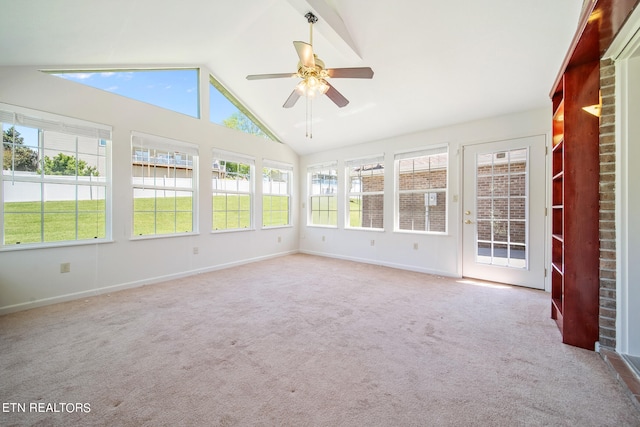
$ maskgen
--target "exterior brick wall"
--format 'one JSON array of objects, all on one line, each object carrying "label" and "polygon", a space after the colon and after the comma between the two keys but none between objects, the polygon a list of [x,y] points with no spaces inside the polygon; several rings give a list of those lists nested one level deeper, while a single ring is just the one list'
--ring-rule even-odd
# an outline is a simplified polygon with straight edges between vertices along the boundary
[{"label": "exterior brick wall", "polygon": [[[401,194],[399,197],[399,228],[402,230],[424,230],[442,232],[446,231],[446,192],[435,192],[435,204],[426,204],[424,193],[414,194]],[[434,169],[432,170],[417,171],[410,173],[400,173],[399,180],[399,189],[425,189],[425,193],[429,193],[428,189],[446,189],[447,169]],[[427,227],[427,219],[429,222]]]},{"label": "exterior brick wall", "polygon": [[[383,222],[384,198],[383,194],[377,195],[363,195],[362,200],[362,208],[363,226],[375,228],[383,228],[384,226]],[[381,174],[362,177],[362,191],[372,192],[377,191],[384,191],[384,176]]]},{"label": "exterior brick wall", "polygon": [[612,60],[608,59],[600,62],[600,84],[602,100],[602,107],[600,120],[599,141],[600,171],[599,198],[600,202],[599,211],[599,228],[600,250],[599,269],[600,291],[599,327],[599,341],[601,346],[615,350],[616,342],[616,331],[615,326],[617,310],[616,305],[616,240],[615,217],[615,179],[616,175],[615,158],[615,66]]},{"label": "exterior brick wall", "polygon": [[[428,216],[430,231],[446,231],[446,192],[437,192],[434,205],[425,205],[425,194],[404,194],[399,197],[400,211],[399,220],[400,229],[407,230],[427,230],[426,220]],[[399,189],[406,189],[424,188],[429,189],[442,189],[446,188],[447,169],[434,170],[400,174]],[[379,195],[366,195],[362,197],[363,225],[379,228],[383,228],[383,197]],[[384,191],[384,184],[382,176],[371,175],[362,177],[362,191]]]},{"label": "exterior brick wall", "polygon": [[[478,227],[478,240],[492,240],[492,227],[489,221],[493,220],[493,240],[502,242],[525,243],[526,239],[525,209],[526,183],[526,162],[512,162],[508,164],[496,164],[478,167],[477,191],[478,201],[477,209]],[[495,197],[492,204],[491,196]],[[499,198],[505,196],[511,196],[508,198]]]}]

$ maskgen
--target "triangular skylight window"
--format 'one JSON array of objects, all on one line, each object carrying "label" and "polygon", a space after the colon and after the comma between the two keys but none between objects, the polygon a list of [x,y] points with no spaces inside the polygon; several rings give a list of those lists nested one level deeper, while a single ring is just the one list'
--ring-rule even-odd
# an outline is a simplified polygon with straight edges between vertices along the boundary
[{"label": "triangular skylight window", "polygon": [[151,69],[147,70],[131,69],[126,70],[72,71],[47,71],[49,74],[140,101],[167,109],[193,117],[199,118],[199,69]]},{"label": "triangular skylight window", "polygon": [[210,121],[217,124],[230,128],[239,130],[243,132],[271,139],[275,141],[279,141],[277,137],[271,132],[228,91],[212,76],[210,76]]}]

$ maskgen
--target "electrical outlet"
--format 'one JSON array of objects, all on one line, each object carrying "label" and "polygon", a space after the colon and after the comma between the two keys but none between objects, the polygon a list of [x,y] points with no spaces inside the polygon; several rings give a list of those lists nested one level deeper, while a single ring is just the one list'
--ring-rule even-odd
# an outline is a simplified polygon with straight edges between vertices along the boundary
[{"label": "electrical outlet", "polygon": [[375,244],[375,240],[371,240],[370,243],[371,246],[374,246]]},{"label": "electrical outlet", "polygon": [[418,243],[414,243],[413,245],[413,249],[416,250],[418,250]]},{"label": "electrical outlet", "polygon": [[281,240],[281,236],[278,236],[277,238],[277,242],[280,243],[281,243],[282,239]]},{"label": "electrical outlet", "polygon": [[193,247],[193,254],[195,255],[199,254],[199,248],[197,247]]},{"label": "electrical outlet", "polygon": [[323,234],[322,238],[322,242],[326,241],[325,240],[325,236]]},{"label": "electrical outlet", "polygon": [[60,266],[60,273],[69,273],[70,271],[70,263],[66,262],[68,263],[61,263]]}]

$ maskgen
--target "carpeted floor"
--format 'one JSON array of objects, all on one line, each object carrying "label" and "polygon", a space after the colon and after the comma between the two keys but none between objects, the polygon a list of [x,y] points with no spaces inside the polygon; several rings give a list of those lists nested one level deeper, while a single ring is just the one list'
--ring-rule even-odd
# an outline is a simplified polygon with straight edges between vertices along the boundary
[{"label": "carpeted floor", "polygon": [[159,426],[195,425],[222,426],[640,426],[640,415],[596,353],[564,345],[550,314],[549,295],[543,292],[499,285],[462,283],[455,279],[299,254],[97,297],[0,316],[0,399],[3,403],[0,425]]}]

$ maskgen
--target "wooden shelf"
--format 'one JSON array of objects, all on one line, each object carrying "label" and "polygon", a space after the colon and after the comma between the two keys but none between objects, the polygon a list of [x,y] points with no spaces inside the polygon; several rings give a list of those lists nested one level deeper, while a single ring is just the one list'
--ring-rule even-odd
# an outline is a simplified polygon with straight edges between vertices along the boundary
[{"label": "wooden shelf", "polygon": [[561,332],[564,343],[593,350],[598,339],[599,285],[599,237],[598,233],[599,175],[593,172],[599,169],[598,139],[599,133],[599,119],[582,110],[582,107],[599,103],[599,60],[567,69],[552,99],[555,109],[553,117],[553,145],[551,161],[552,188],[551,294],[551,316],[556,322]]},{"label": "wooden shelf", "polygon": [[563,270],[562,266],[555,263],[552,263],[552,268],[559,273],[563,275]]}]

